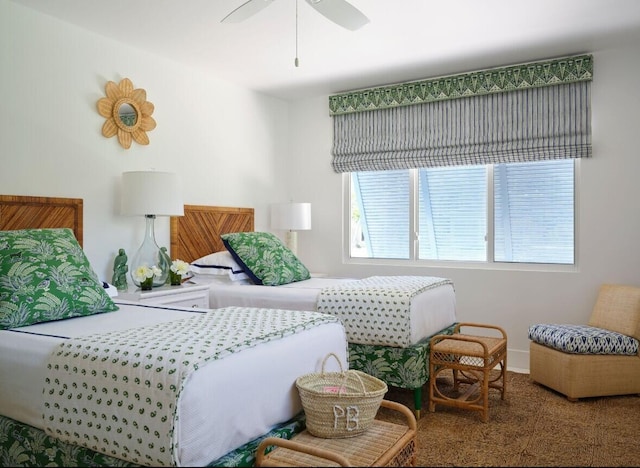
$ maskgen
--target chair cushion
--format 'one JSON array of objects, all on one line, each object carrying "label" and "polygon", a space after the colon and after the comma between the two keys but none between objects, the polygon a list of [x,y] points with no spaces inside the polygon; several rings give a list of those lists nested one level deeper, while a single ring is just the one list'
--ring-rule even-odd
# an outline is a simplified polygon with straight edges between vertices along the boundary
[{"label": "chair cushion", "polygon": [[535,342],[567,353],[582,354],[627,355],[638,355],[639,343],[635,338],[604,329],[585,325],[553,324],[537,324],[530,326],[528,334],[529,339]]}]

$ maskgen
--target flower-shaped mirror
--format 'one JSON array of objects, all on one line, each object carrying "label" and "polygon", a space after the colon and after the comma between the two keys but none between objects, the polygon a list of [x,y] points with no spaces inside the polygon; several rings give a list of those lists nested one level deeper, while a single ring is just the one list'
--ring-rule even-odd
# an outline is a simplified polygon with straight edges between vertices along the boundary
[{"label": "flower-shaped mirror", "polygon": [[146,91],[140,88],[134,89],[133,84],[128,78],[124,78],[119,84],[109,81],[105,87],[107,97],[100,99],[97,104],[99,114],[107,119],[102,128],[103,136],[109,138],[117,135],[120,145],[126,149],[130,148],[132,140],[142,145],[149,145],[149,139],[146,132],[152,130],[156,127],[156,122],[151,116],[154,110],[154,105],[146,99]]}]

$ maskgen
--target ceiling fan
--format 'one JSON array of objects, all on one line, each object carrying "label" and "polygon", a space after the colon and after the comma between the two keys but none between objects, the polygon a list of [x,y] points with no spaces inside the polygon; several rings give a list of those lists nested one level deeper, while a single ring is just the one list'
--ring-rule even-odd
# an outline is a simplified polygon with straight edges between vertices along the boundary
[{"label": "ceiling fan", "polygon": [[[345,0],[306,0],[306,2],[318,12],[331,21],[347,29],[354,31],[368,23],[369,19],[360,11]],[[249,0],[232,11],[220,21],[224,23],[234,23],[243,21],[254,15],[273,2],[273,0]]]}]

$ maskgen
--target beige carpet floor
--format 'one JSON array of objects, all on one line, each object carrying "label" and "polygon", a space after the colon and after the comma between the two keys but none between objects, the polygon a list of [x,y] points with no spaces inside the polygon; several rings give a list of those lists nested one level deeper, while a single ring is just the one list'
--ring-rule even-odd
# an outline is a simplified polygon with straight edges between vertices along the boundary
[{"label": "beige carpet floor", "polygon": [[[422,416],[418,422],[418,435],[417,466],[593,466],[640,466],[640,396],[636,395],[583,399],[572,403],[563,396],[531,381],[528,374],[507,372],[507,399],[501,401],[498,390],[490,390],[489,422],[483,423],[479,412],[438,405],[433,413],[428,412],[428,387],[424,389]],[[412,406],[412,392],[391,387],[384,398]],[[402,416],[381,407],[378,418],[402,424]],[[449,378],[439,379],[439,385],[450,386]]]}]

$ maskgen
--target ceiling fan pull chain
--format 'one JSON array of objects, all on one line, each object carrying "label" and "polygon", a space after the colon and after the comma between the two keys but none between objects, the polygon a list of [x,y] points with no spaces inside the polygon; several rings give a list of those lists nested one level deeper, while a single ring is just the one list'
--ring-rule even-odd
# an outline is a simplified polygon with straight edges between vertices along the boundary
[{"label": "ceiling fan pull chain", "polygon": [[[368,23],[369,19],[361,12],[350,4],[348,0],[306,0],[306,3],[310,5],[314,10],[322,15],[327,19],[340,26],[352,31],[356,30]],[[235,23],[243,21],[251,17],[273,2],[275,0],[247,0],[223,18],[220,22]],[[298,48],[298,5],[300,0],[295,0],[295,58],[294,63],[295,67],[299,67]]]},{"label": "ceiling fan pull chain", "polygon": [[296,0],[295,3],[296,8],[295,13],[295,59],[294,61],[295,67],[299,67],[298,50],[298,0]]}]

